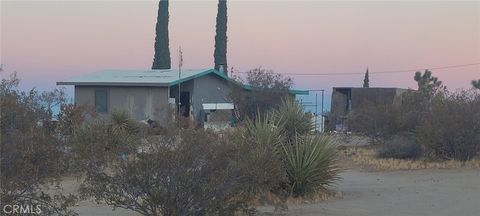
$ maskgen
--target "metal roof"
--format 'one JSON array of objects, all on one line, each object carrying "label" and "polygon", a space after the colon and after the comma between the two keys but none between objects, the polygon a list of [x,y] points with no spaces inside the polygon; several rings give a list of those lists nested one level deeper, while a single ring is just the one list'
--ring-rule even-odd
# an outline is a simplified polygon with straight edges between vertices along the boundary
[{"label": "metal roof", "polygon": [[[57,85],[62,85],[93,86],[91,85],[100,86],[171,86],[179,83],[179,73],[178,69],[147,70],[120,70],[102,70],[87,74],[67,79],[63,81],[57,82]],[[182,69],[180,82],[182,83],[192,79],[200,77],[212,73],[225,79],[229,79],[224,74],[212,69]]]},{"label": "metal roof", "polygon": [[[291,94],[300,95],[307,95],[309,94],[309,90],[303,90],[293,89],[289,89],[289,93]],[[253,89],[253,87],[249,85],[241,84],[244,89],[249,91]]]},{"label": "metal roof", "polygon": [[[115,69],[113,70],[102,70],[87,74],[67,79],[66,80],[57,82],[57,85],[93,86],[167,86],[165,87],[171,86],[210,74],[216,75],[228,81],[232,81],[226,75],[214,69],[181,69],[181,78],[179,82],[179,73],[178,69],[147,70],[131,69]],[[291,89],[289,93],[296,94],[308,94],[308,91]],[[251,86],[243,85],[243,88],[247,90],[251,90]]]}]

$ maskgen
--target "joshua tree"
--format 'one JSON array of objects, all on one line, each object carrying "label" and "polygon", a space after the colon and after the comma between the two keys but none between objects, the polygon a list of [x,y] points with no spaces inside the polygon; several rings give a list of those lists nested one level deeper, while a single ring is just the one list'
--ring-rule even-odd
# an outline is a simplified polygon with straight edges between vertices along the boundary
[{"label": "joshua tree", "polygon": [[214,57],[215,69],[218,70],[220,69],[220,65],[223,65],[224,73],[227,73],[228,66],[227,65],[227,9],[227,4],[226,0],[219,0],[218,5],[218,9],[216,21],[216,29],[215,44]]},{"label": "joshua tree", "polygon": [[368,68],[367,68],[363,82],[363,86],[364,88],[368,88],[369,86],[369,73]]},{"label": "joshua tree", "polygon": [[426,71],[422,75],[422,73],[418,71],[415,73],[414,80],[417,82],[418,86],[418,91],[430,97],[434,95],[438,92],[444,90],[445,88],[442,84],[442,82],[436,77],[432,76],[432,72],[428,70],[424,70]]},{"label": "joshua tree", "polygon": [[155,46],[154,44],[155,52],[153,62],[152,69],[171,69],[171,63],[169,47],[169,35],[168,31],[169,15],[168,7],[169,3],[168,0],[160,0],[157,18],[156,29]]},{"label": "joshua tree", "polygon": [[480,79],[476,80],[472,80],[472,82],[471,83],[474,88],[479,89],[480,89]]}]

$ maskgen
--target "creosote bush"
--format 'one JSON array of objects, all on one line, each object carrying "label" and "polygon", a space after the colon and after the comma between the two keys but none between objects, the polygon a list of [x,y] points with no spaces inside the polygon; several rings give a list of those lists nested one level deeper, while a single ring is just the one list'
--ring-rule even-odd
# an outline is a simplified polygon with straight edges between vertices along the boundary
[{"label": "creosote bush", "polygon": [[404,135],[396,135],[386,140],[382,147],[378,150],[377,155],[380,158],[385,158],[408,159],[418,159],[422,154],[422,148],[416,141],[415,136],[403,134]]},{"label": "creosote bush", "polygon": [[13,205],[31,206],[33,212],[42,215],[74,215],[76,214],[67,208],[75,203],[75,196],[60,193],[60,183],[62,175],[67,173],[63,163],[66,158],[63,151],[65,144],[64,140],[55,133],[55,125],[52,120],[52,106],[63,104],[65,100],[64,93],[58,90],[50,92],[39,92],[34,89],[27,92],[18,90],[19,80],[14,72],[9,79],[2,79],[0,85],[0,127],[1,131],[0,154],[0,184],[1,188],[0,195],[0,206]]},{"label": "creosote bush", "polygon": [[460,91],[433,102],[429,112],[425,115],[425,119],[422,124],[417,133],[418,140],[422,145],[425,150],[425,155],[429,158],[433,159],[448,160],[453,159],[465,161],[480,155],[480,94],[473,91]]},{"label": "creosote bush", "polygon": [[409,158],[416,158],[421,150],[424,157],[433,160],[469,160],[480,155],[480,93],[472,89],[468,91],[462,90],[452,93],[448,92],[441,82],[428,70],[423,73],[417,72],[414,78],[418,85],[418,91],[410,91],[401,95],[399,104],[390,106],[376,105],[366,106],[361,109],[354,110],[351,114],[352,127],[355,131],[362,132],[373,137],[389,138],[394,135],[401,135],[406,133],[413,134],[413,139],[396,138],[387,142],[378,152],[378,157]]},{"label": "creosote bush", "polygon": [[[108,170],[98,166],[94,166],[86,171],[86,176],[82,189],[83,198],[93,197],[99,202],[104,202],[113,207],[129,209],[144,215],[233,215],[238,212],[252,213],[253,209],[249,203],[258,192],[267,191],[275,185],[283,178],[280,161],[268,146],[257,145],[259,141],[243,136],[245,132],[238,132],[221,136],[209,130],[172,127],[166,127],[157,135],[157,139],[151,139],[146,145],[146,150],[136,153],[132,152],[133,157],[111,163]],[[107,143],[113,141],[106,137],[98,137]]]}]

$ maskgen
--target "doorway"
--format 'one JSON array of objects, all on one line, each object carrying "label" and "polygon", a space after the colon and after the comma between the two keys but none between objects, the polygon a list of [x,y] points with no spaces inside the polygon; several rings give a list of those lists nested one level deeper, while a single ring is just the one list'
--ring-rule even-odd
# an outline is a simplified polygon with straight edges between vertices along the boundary
[{"label": "doorway", "polygon": [[190,113],[190,92],[186,91],[182,91],[180,95],[180,111],[184,117],[189,117]]}]

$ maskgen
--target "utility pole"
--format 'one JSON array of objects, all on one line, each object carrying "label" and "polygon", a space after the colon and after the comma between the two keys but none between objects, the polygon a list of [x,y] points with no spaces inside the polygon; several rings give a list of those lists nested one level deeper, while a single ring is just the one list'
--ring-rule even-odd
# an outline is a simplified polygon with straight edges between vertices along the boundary
[{"label": "utility pole", "polygon": [[179,127],[180,121],[181,104],[180,100],[181,94],[181,88],[180,90],[181,84],[181,69],[183,65],[183,53],[181,47],[180,45],[179,50],[179,64],[178,81],[178,101],[177,118],[177,123]]},{"label": "utility pole", "polygon": [[321,114],[322,118],[321,118],[322,120],[322,124],[321,122],[322,127],[321,129],[323,133],[325,131],[324,126],[324,90],[320,91],[322,92],[322,98],[321,103],[322,109]]},{"label": "utility pole", "polygon": [[315,133],[317,130],[318,114],[318,95],[319,94],[315,93]]}]

